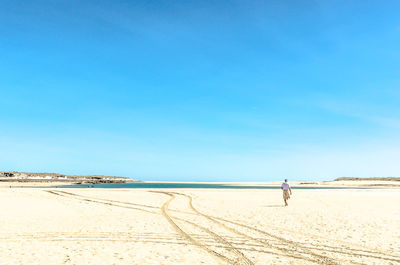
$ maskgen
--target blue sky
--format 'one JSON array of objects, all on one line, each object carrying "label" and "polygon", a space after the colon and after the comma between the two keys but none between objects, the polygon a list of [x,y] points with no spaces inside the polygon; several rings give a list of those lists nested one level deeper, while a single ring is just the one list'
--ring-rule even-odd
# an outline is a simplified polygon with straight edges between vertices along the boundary
[{"label": "blue sky", "polygon": [[400,22],[398,1],[310,1],[38,1],[1,0],[0,8],[0,170],[60,172],[70,174],[95,174],[118,175],[147,180],[264,181],[286,178],[301,180],[323,180],[344,176],[355,177],[400,176]]}]

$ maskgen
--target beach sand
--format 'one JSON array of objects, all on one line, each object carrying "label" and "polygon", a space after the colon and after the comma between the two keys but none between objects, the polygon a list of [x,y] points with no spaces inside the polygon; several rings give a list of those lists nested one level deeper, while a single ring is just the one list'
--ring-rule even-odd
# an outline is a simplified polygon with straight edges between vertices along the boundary
[{"label": "beach sand", "polygon": [[0,264],[190,264],[400,264],[400,189],[336,190],[294,190],[288,207],[283,207],[281,190],[210,190],[188,189],[164,190],[126,189],[63,189],[41,188],[0,188]]}]

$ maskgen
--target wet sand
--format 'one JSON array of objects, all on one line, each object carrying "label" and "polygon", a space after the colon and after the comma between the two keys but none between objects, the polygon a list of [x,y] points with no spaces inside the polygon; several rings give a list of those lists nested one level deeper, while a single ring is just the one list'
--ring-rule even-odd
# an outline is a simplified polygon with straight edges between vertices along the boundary
[{"label": "wet sand", "polygon": [[400,208],[398,204],[400,197],[400,189],[336,190],[295,190],[288,207],[283,207],[281,190],[220,190],[178,189],[174,190],[118,189],[94,189],[4,188],[0,191],[0,259],[3,264],[400,264]]}]

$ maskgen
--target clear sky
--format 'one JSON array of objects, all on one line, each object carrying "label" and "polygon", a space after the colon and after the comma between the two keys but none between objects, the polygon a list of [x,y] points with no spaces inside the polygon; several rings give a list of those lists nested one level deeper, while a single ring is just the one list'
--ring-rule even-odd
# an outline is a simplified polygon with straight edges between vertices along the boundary
[{"label": "clear sky", "polygon": [[0,170],[59,172],[69,174],[98,174],[126,176],[146,180],[266,181],[287,178],[294,180],[323,180],[344,176],[355,177],[400,176],[400,1],[307,1],[122,1],[114,0],[92,1],[40,1],[0,0]]}]

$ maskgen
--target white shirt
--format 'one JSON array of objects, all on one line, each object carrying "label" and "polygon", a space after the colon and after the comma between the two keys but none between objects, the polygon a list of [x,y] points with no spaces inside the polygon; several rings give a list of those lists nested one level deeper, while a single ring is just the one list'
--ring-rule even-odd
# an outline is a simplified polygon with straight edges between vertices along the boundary
[{"label": "white shirt", "polygon": [[284,183],[283,182],[281,186],[283,190],[289,190],[290,188],[290,187],[289,183],[285,182]]}]

